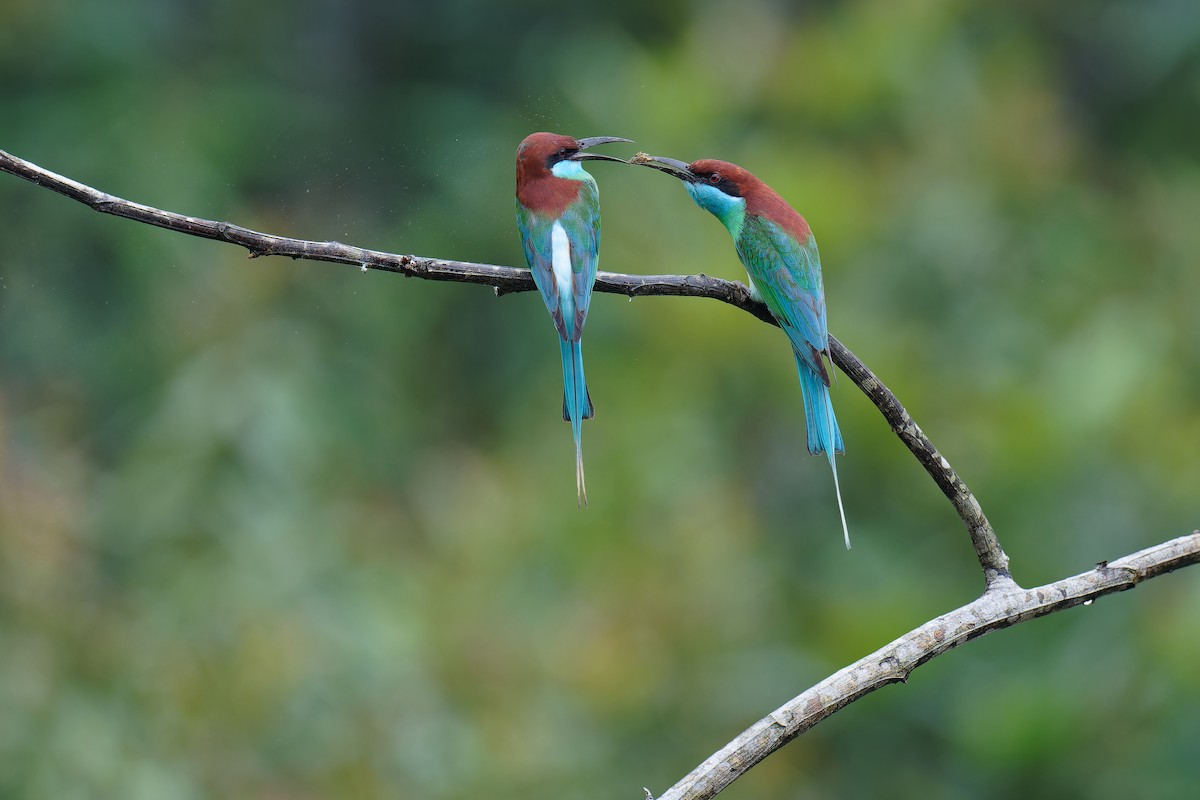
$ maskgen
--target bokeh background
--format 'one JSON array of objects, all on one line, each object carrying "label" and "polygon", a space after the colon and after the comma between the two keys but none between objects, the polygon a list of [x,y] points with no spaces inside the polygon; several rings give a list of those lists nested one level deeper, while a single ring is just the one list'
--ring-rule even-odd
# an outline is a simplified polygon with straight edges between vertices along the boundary
[{"label": "bokeh background", "polygon": [[[588,377],[599,414],[583,433],[591,507],[577,511],[555,336],[540,299],[318,263],[246,257],[243,250],[106,216],[5,174],[0,178],[0,796],[18,798],[636,798],[663,790],[749,724],[823,677],[982,589],[969,540],[949,505],[848,379],[833,392],[849,451],[839,464],[855,549],[844,551],[827,464],[805,454],[802,404],[792,361],[780,332],[712,300],[596,296],[586,332]],[[276,233],[422,255],[514,265],[522,260],[512,214],[514,146],[531,130],[633,137],[636,148],[680,158],[725,157],[755,170],[807,215],[821,243],[832,330],[886,380],[976,492],[1028,587],[1195,529],[1200,485],[1200,7],[1186,0],[983,4],[947,1],[773,2],[214,2],[5,0],[0,38],[0,148],[127,199]],[[1200,575],[1185,571],[1091,605],[980,639],[842,712],[771,758],[728,790],[728,798],[1168,798],[1190,796],[1200,780]],[[594,164],[604,201],[603,270],[742,275],[726,233],[669,179],[647,170]]]}]

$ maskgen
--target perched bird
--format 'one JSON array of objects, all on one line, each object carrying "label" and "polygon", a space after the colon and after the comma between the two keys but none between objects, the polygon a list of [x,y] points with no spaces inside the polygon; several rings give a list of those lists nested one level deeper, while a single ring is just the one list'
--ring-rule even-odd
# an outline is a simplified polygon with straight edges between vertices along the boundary
[{"label": "perched bird", "polygon": [[594,409],[585,382],[581,349],[581,337],[596,275],[600,233],[599,193],[596,183],[580,162],[586,160],[607,160],[627,163],[622,159],[584,151],[605,143],[632,141],[617,137],[596,137],[581,139],[542,131],[527,136],[518,147],[516,157],[516,220],[529,268],[559,334],[564,381],[563,418],[571,423],[576,452],[577,504],[587,506],[581,444],[581,421],[593,417]]},{"label": "perched bird", "polygon": [[824,361],[829,358],[827,321],[822,278],[817,244],[805,219],[772,189],[748,171],[731,163],[709,159],[685,162],[638,153],[628,163],[652,167],[682,180],[694,202],[717,217],[732,235],[738,257],[748,272],[752,296],[764,302],[791,342],[798,368],[805,410],[809,452],[813,454],[826,453],[831,467],[847,549],[850,543],[838,481],[835,453],[844,453],[844,445],[829,396],[830,371]]}]

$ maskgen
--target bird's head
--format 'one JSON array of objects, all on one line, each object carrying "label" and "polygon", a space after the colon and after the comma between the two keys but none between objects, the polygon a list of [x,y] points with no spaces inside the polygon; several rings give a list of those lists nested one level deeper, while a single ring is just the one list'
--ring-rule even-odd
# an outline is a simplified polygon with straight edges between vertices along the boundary
[{"label": "bird's head", "polygon": [[587,160],[605,160],[626,163],[623,159],[597,153],[585,152],[590,148],[601,144],[632,141],[626,138],[603,136],[577,139],[564,135],[546,132],[538,132],[528,135],[517,148],[517,170],[519,179],[523,176],[527,179],[553,174],[559,177],[579,169],[578,163]]},{"label": "bird's head", "polygon": [[628,163],[652,168],[680,179],[690,195],[698,205],[718,217],[736,239],[740,234],[747,213],[772,220],[802,240],[809,234],[807,222],[773,190],[749,171],[735,164],[715,159],[702,159],[687,163],[674,159],[638,153]]},{"label": "bird's head", "polygon": [[748,194],[753,194],[756,184],[762,184],[751,173],[731,163],[713,159],[702,159],[687,163],[674,159],[638,153],[628,163],[653,168],[675,177],[682,181],[689,194],[697,204],[721,220],[735,237],[739,235],[744,219]]},{"label": "bird's head", "polygon": [[746,170],[732,163],[713,159],[700,159],[689,164],[675,159],[638,153],[628,162],[636,165],[647,166],[669,174],[681,180],[688,186],[705,186],[733,198],[743,197],[752,183],[762,183]]},{"label": "bird's head", "polygon": [[582,185],[594,180],[582,167],[581,162],[587,160],[606,160],[627,163],[622,159],[597,153],[585,152],[590,148],[604,143],[632,141],[618,137],[596,137],[577,139],[563,135],[538,131],[526,137],[518,147],[516,157],[516,197],[525,208],[550,217],[558,216],[578,198]]}]

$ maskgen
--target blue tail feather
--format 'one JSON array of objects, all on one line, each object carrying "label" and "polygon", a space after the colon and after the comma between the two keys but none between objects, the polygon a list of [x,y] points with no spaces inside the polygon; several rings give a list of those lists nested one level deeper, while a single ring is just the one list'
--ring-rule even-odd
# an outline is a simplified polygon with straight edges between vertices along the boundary
[{"label": "blue tail feather", "polygon": [[832,471],[846,546],[850,549],[850,543],[838,478],[835,454],[845,452],[842,436],[834,413],[828,388],[822,379],[798,354],[797,363],[805,409],[805,414],[809,452],[815,454],[826,453]]},{"label": "blue tail feather", "polygon": [[594,411],[584,376],[581,343],[560,340],[560,345],[563,368],[564,384],[564,419],[571,423],[576,452],[577,482],[578,502],[580,506],[587,506],[586,488],[583,469],[581,441],[582,420],[594,417]]},{"label": "blue tail feather", "polygon": [[844,453],[844,444],[833,410],[828,388],[822,380],[807,363],[798,357],[797,362],[804,402],[809,451],[813,454],[827,453],[832,460],[834,453]]}]

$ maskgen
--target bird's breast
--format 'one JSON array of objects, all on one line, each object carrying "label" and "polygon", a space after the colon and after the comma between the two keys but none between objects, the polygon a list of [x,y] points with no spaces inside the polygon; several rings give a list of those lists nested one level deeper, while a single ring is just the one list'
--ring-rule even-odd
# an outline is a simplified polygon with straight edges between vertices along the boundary
[{"label": "bird's breast", "polygon": [[518,181],[516,194],[519,201],[532,212],[544,217],[554,218],[559,217],[579,198],[582,186],[582,181],[560,178],[549,174],[544,177],[527,181]]}]

